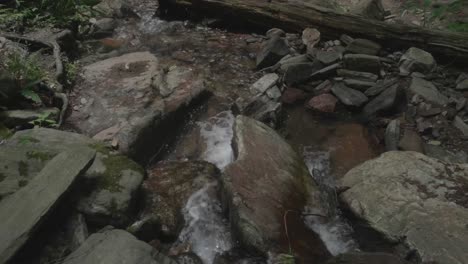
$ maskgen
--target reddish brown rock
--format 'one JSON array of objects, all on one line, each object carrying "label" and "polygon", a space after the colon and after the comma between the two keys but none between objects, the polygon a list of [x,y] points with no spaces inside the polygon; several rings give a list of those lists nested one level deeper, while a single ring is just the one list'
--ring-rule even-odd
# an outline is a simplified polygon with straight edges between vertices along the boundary
[{"label": "reddish brown rock", "polygon": [[293,104],[297,102],[305,99],[307,95],[305,92],[299,89],[293,88],[287,88],[283,94],[282,97],[282,102],[286,104]]},{"label": "reddish brown rock", "polygon": [[335,111],[335,107],[337,102],[338,101],[336,97],[330,94],[321,94],[323,95],[316,96],[309,100],[306,106],[306,107],[322,112],[331,113]]}]

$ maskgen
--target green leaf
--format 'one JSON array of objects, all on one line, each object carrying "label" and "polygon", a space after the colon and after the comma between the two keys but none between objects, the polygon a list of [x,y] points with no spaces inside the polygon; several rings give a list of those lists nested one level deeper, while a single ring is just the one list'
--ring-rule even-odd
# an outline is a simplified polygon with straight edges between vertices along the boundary
[{"label": "green leaf", "polygon": [[22,96],[24,96],[26,98],[31,100],[36,103],[42,103],[42,101],[39,96],[36,92],[30,89],[23,89],[21,92]]}]

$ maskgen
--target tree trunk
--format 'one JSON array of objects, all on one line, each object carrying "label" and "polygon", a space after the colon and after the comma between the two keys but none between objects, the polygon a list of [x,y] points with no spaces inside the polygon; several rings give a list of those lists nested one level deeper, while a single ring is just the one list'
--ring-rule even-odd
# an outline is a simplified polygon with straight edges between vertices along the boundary
[{"label": "tree trunk", "polygon": [[392,24],[353,15],[338,13],[329,9],[310,4],[305,0],[159,0],[161,12],[179,14],[184,13],[218,17],[231,22],[242,22],[249,26],[259,27],[265,29],[276,27],[289,31],[300,32],[307,27],[316,27],[326,38],[336,38],[344,33],[356,37],[360,37],[377,40],[386,46],[403,47],[415,46],[445,57],[451,60],[468,58],[468,34],[447,32],[400,24]]}]

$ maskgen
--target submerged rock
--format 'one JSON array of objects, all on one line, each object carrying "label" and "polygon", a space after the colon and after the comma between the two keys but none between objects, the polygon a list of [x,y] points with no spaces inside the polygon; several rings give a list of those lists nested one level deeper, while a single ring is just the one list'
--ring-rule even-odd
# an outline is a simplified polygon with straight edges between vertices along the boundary
[{"label": "submerged rock", "polygon": [[201,189],[206,185],[217,180],[218,170],[214,165],[207,162],[199,161],[190,161],[188,162],[167,162],[161,163],[154,167],[149,169],[148,177],[142,185],[145,202],[145,206],[139,220],[133,225],[130,228],[137,236],[146,240],[151,240],[156,238],[161,239],[175,240],[178,236],[185,223],[183,218],[182,211],[188,200],[192,194]]},{"label": "submerged rock", "polygon": [[[236,237],[244,248],[265,254],[270,250],[282,252],[286,250],[284,242],[284,234],[283,217],[286,211],[296,207],[299,211],[308,206],[319,212],[326,214],[321,203],[319,191],[317,186],[312,179],[303,161],[294,151],[274,130],[259,122],[244,116],[237,116],[235,124],[235,133],[233,144],[237,154],[235,162],[226,167],[222,179],[222,184],[229,213],[231,226]],[[307,234],[308,242],[302,243],[307,253],[314,256],[318,259],[322,259],[328,254],[323,244],[314,233],[308,230],[301,221],[294,221],[294,228],[302,235]]]},{"label": "submerged rock", "polygon": [[89,147],[98,151],[94,162],[84,175],[86,188],[81,188],[81,197],[78,204],[79,209],[91,223],[103,225],[111,223],[117,225],[123,225],[127,223],[129,214],[131,214],[137,191],[144,177],[144,171],[139,165],[124,156],[113,154],[101,143],[79,134],[51,129],[39,128],[18,132],[3,145],[0,154],[0,166],[6,169],[1,172],[0,183],[0,198],[10,195],[35,178],[38,172],[44,167],[46,163],[59,153],[70,148],[81,147]]},{"label": "submerged rock", "polygon": [[392,151],[383,154],[378,158],[367,162],[353,169],[345,175],[340,184],[344,188],[349,188],[340,195],[341,200],[346,204],[354,215],[363,220],[373,229],[382,234],[384,238],[393,243],[399,243],[408,248],[404,255],[413,250],[423,262],[435,262],[443,264],[468,263],[468,246],[465,242],[468,238],[468,231],[466,227],[466,220],[468,216],[468,205],[465,194],[468,190],[468,164],[453,164],[440,161],[415,152],[406,152]]},{"label": "submerged rock", "polygon": [[137,240],[134,236],[123,230],[113,229],[111,230],[104,230],[90,236],[83,245],[71,254],[64,260],[63,264],[105,264],[110,263],[141,264],[177,264],[177,262],[165,256],[158,252],[151,246],[142,241]]},{"label": "submerged rock", "polygon": [[332,113],[335,111],[336,103],[339,101],[333,95],[329,94],[324,94],[313,97],[309,100],[306,106],[309,108],[317,110],[321,112]]}]

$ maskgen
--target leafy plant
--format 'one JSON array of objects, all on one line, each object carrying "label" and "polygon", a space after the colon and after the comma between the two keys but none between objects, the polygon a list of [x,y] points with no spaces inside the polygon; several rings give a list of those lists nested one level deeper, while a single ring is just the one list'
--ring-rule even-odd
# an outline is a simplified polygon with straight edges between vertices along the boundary
[{"label": "leafy plant", "polygon": [[40,82],[45,79],[46,75],[45,71],[41,68],[37,61],[36,57],[32,56],[22,56],[16,52],[9,54],[5,63],[5,69],[13,78],[15,80],[16,86],[19,90],[22,96],[35,102],[36,103],[40,103],[42,102],[39,96],[35,90],[36,85]]},{"label": "leafy plant", "polygon": [[46,112],[44,113],[39,115],[37,119],[34,120],[29,122],[31,124],[35,126],[42,127],[56,127],[59,125],[55,122],[57,121],[49,116],[51,116],[51,113],[50,112]]}]

